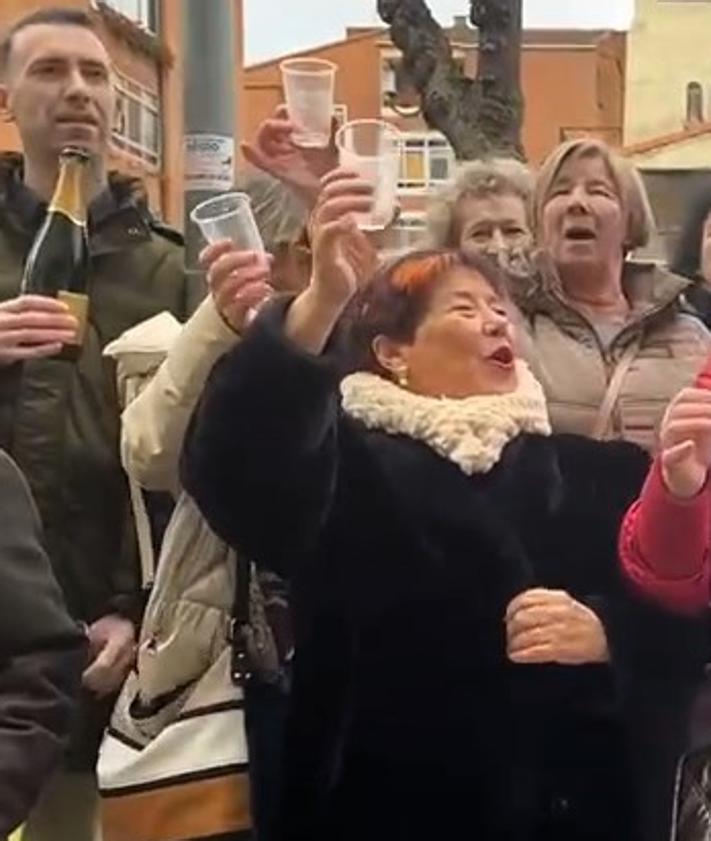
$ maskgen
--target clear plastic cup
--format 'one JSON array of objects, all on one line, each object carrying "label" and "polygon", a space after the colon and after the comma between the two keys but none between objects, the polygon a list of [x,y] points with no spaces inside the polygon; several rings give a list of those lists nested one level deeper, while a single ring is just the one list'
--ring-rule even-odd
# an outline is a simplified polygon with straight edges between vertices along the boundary
[{"label": "clear plastic cup", "polygon": [[389,123],[378,120],[357,120],[345,124],[336,134],[336,144],[338,148],[341,166],[351,169],[373,185],[374,191],[372,211],[366,214],[357,214],[357,220],[359,228],[370,231],[381,230],[389,225],[394,216],[400,167],[401,136],[397,129]]},{"label": "clear plastic cup", "polygon": [[200,229],[205,240],[210,244],[225,239],[232,241],[239,250],[265,252],[264,245],[252,211],[250,199],[246,193],[234,192],[216,196],[201,203],[192,210],[190,218]]},{"label": "clear plastic cup", "polygon": [[325,148],[330,143],[334,100],[334,92],[336,65],[328,61],[317,59],[289,59],[280,64],[287,108],[289,117],[296,127],[292,137],[295,145],[305,148]]}]

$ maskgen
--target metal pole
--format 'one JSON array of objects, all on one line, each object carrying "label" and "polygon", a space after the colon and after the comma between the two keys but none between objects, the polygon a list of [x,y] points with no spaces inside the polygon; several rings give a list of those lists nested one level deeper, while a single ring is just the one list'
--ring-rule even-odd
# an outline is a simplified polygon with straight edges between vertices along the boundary
[{"label": "metal pole", "polygon": [[182,0],[183,20],[183,39],[185,63],[184,88],[184,147],[185,177],[184,228],[186,240],[186,268],[188,272],[197,272],[197,256],[203,243],[197,228],[190,220],[190,212],[201,201],[217,193],[229,191],[234,182],[235,138],[235,25],[234,0]]}]

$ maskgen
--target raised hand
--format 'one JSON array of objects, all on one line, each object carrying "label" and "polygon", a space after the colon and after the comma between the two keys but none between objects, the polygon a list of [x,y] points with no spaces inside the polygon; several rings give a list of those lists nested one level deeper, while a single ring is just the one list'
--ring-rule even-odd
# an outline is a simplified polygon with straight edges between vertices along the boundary
[{"label": "raised hand", "polygon": [[13,299],[0,303],[0,367],[10,365],[16,362],[52,356],[58,353],[64,344],[75,340],[78,324],[64,303],[50,297],[31,295],[24,295]]},{"label": "raised hand", "polygon": [[372,209],[373,195],[372,185],[349,170],[337,169],[322,179],[322,189],[311,223],[311,233],[313,264],[310,286],[296,299],[289,311],[285,327],[287,336],[306,351],[317,354],[321,353],[335,325],[348,303],[359,288],[370,280],[377,265],[377,253],[367,237],[358,228],[355,214],[366,213]]},{"label": "raised hand", "polygon": [[294,144],[293,140],[294,124],[289,120],[286,106],[280,106],[272,118],[263,121],[260,125],[253,143],[241,143],[242,154],[249,163],[276,178],[286,185],[304,201],[309,208],[313,208],[317,201],[321,188],[320,179],[338,166],[338,154],[334,140],[335,132],[332,132],[331,143],[324,149],[305,149]]},{"label": "raised hand", "polygon": [[347,304],[360,287],[369,280],[376,267],[376,252],[365,234],[357,228],[355,214],[366,212],[371,208],[373,192],[372,186],[353,172],[343,169],[337,169],[322,179],[322,189],[311,223],[311,233],[313,260],[312,284],[322,298],[341,304]]},{"label": "raised hand", "polygon": [[541,589],[535,589],[524,592],[511,601],[506,612],[507,650],[511,662],[522,664],[536,664],[555,663],[565,665],[577,665],[608,662],[609,656],[606,635],[600,619],[590,608],[576,600],[565,591]]},{"label": "raised hand", "polygon": [[686,388],[672,401],[665,414],[660,431],[660,462],[665,485],[672,494],[680,498],[691,498],[700,492],[705,485],[711,459],[711,391],[706,388]]},{"label": "raised hand", "polygon": [[253,314],[272,294],[271,279],[271,255],[252,251],[239,251],[229,239],[209,245],[200,255],[200,262],[207,271],[207,282],[216,307],[225,322],[238,334],[246,327]]}]

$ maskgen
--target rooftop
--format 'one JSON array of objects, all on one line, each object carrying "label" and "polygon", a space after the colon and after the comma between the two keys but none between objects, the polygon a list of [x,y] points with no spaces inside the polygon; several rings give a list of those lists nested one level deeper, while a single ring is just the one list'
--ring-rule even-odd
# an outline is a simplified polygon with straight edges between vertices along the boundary
[{"label": "rooftop", "polygon": [[[593,47],[606,38],[619,33],[615,30],[553,29],[524,29],[523,36],[523,47]],[[367,40],[375,37],[389,40],[388,27],[356,26],[346,28],[345,38],[340,39],[250,65],[246,69],[257,69],[275,65],[287,58],[305,56],[357,40]],[[478,30],[470,26],[465,17],[455,17],[454,25],[447,27],[445,31],[452,42],[461,45],[470,45],[475,46],[478,42]]]}]

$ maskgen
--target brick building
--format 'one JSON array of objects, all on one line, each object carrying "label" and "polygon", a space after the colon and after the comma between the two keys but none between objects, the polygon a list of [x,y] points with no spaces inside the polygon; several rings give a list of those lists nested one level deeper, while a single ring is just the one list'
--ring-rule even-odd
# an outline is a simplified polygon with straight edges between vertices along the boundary
[{"label": "brick building", "polygon": [[[607,31],[531,30],[524,33],[522,64],[523,89],[526,106],[523,139],[528,159],[538,163],[560,140],[580,134],[595,134],[616,145],[621,144],[624,112],[625,34]],[[454,154],[443,136],[427,127],[418,108],[418,98],[403,78],[400,54],[382,28],[349,28],[344,39],[296,54],[326,59],[338,65],[336,84],[336,111],[339,119],[384,118],[394,122],[404,135],[400,190],[403,229],[419,230],[423,223],[423,207],[433,188],[447,180],[454,164]],[[257,126],[283,99],[279,58],[245,68],[243,107],[245,136],[252,136]],[[448,32],[454,55],[467,75],[475,76],[478,52],[477,32],[462,18],[457,18]]]},{"label": "brick building", "polygon": [[[183,95],[182,28],[182,3],[177,0],[60,0],[61,5],[85,9],[94,17],[98,30],[112,57],[119,105],[112,141],[112,166],[142,177],[146,183],[153,207],[174,225],[182,226],[182,117]],[[56,5],[58,0],[0,0],[0,32],[11,25],[14,21],[36,9]],[[241,88],[242,46],[242,0],[234,0],[236,16],[236,91]],[[0,149],[19,149],[19,140],[13,124],[0,123]],[[199,0],[207,7],[212,0]]]}]

